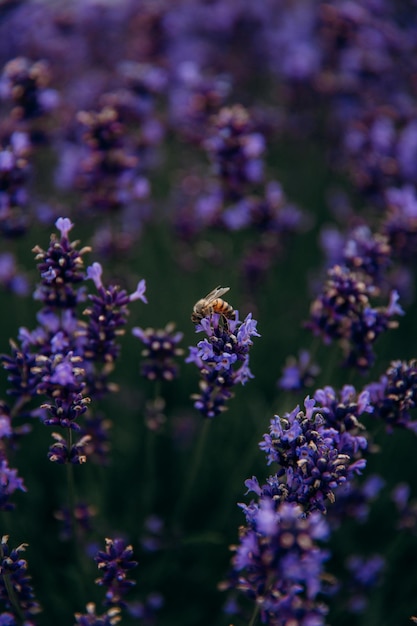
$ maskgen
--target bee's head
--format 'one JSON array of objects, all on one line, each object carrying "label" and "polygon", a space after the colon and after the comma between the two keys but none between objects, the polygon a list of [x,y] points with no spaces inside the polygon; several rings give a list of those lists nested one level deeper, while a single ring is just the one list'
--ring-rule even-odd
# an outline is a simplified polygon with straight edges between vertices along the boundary
[{"label": "bee's head", "polygon": [[205,300],[201,299],[194,305],[193,310],[191,317],[192,322],[196,324],[199,323],[204,316],[204,312]]}]

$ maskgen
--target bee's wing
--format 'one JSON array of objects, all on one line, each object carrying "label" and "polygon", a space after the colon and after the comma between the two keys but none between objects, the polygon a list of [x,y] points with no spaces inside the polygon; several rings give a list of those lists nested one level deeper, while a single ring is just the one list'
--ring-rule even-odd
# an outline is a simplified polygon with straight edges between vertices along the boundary
[{"label": "bee's wing", "polygon": [[223,288],[219,286],[218,286],[209,293],[204,299],[210,302],[220,297],[226,293],[231,288],[227,287]]}]

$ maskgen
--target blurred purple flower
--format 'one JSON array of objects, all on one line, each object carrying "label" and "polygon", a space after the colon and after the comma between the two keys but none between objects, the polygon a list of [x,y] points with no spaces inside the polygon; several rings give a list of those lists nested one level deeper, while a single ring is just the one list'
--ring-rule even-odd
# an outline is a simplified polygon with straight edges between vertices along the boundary
[{"label": "blurred purple flower", "polygon": [[346,565],[350,575],[350,579],[346,590],[348,595],[347,606],[348,610],[353,613],[363,613],[368,604],[370,591],[382,583],[382,573],[385,566],[385,559],[380,555],[377,554],[369,557],[365,557],[360,555],[351,555],[348,559]]},{"label": "blurred purple flower", "polygon": [[[61,523],[60,535],[60,539],[64,541],[69,541],[74,535],[74,530],[76,535],[80,540],[80,534],[84,536],[92,530],[92,519],[97,513],[96,509],[92,506],[84,502],[80,502],[75,505],[73,511],[71,511],[66,507],[62,507],[54,513],[54,517]],[[73,528],[75,524],[76,529]]]},{"label": "blurred purple flower", "polygon": [[56,106],[58,99],[56,91],[47,89],[47,85],[50,78],[48,64],[44,61],[31,62],[28,58],[18,57],[8,62],[3,71],[3,97],[7,96],[12,101],[14,109],[12,114],[19,120],[29,120],[42,115]]},{"label": "blurred purple flower", "polygon": [[382,231],[387,238],[392,249],[393,257],[405,263],[416,258],[417,240],[417,198],[415,186],[410,185],[406,185],[400,188],[391,187],[385,191],[385,201],[387,209],[385,218],[382,225]]},{"label": "blurred purple flower", "polygon": [[379,381],[366,385],[365,389],[369,396],[371,404],[374,408],[373,415],[374,417],[382,420],[385,424],[388,432],[392,432],[394,427],[401,427],[409,429],[417,434],[417,420],[414,419],[414,414],[412,410],[417,406],[417,363],[414,359],[410,361],[393,361],[385,373],[380,377]]},{"label": "blurred purple flower", "polygon": [[288,358],[284,367],[282,376],[277,383],[279,388],[289,391],[299,390],[313,385],[317,376],[320,372],[320,368],[316,363],[312,362],[310,353],[306,350],[300,350],[298,360],[294,357],[290,357]]},{"label": "blurred purple flower", "polygon": [[312,330],[313,334],[321,337],[326,344],[336,340],[341,344],[345,357],[344,365],[366,371],[371,367],[375,359],[373,344],[380,334],[386,330],[396,328],[399,324],[392,317],[398,315],[403,315],[403,311],[397,302],[399,295],[395,292],[391,292],[390,300],[387,306],[375,308],[371,305],[370,298],[378,295],[378,290],[376,286],[366,282],[364,274],[350,271],[347,267],[336,265],[328,271],[322,291],[312,304],[310,310],[310,320],[306,323],[306,327]]},{"label": "blurred purple flower", "polygon": [[169,323],[164,329],[160,329],[133,327],[132,334],[140,340],[145,346],[141,353],[144,359],[141,365],[141,375],[150,380],[162,380],[171,381],[178,376],[178,366],[175,361],[176,357],[181,356],[184,352],[178,345],[183,337],[183,332],[175,332],[175,324]]},{"label": "blurred purple flower", "polygon": [[345,483],[336,489],[335,493],[336,497],[335,502],[328,508],[327,515],[328,523],[332,529],[339,528],[346,518],[351,518],[357,523],[363,523],[367,520],[371,507],[372,503],[378,496],[381,490],[385,486],[385,482],[380,475],[371,475],[360,484],[355,479]]},{"label": "blurred purple flower", "polygon": [[21,296],[27,296],[29,292],[29,283],[27,277],[23,274],[19,272],[14,255],[11,253],[6,252],[0,255],[0,285],[15,294]]},{"label": "blurred purple flower", "polygon": [[282,626],[296,619],[306,624],[324,625],[328,607],[318,601],[317,597],[323,589],[323,566],[329,555],[319,546],[319,542],[328,539],[328,527],[322,515],[317,512],[305,517],[301,508],[295,504],[283,503],[264,495],[247,507],[241,505],[246,515],[246,525],[241,527],[239,539],[232,562],[233,569],[227,582],[221,585],[223,589],[235,589],[252,600],[260,609],[262,622]]}]

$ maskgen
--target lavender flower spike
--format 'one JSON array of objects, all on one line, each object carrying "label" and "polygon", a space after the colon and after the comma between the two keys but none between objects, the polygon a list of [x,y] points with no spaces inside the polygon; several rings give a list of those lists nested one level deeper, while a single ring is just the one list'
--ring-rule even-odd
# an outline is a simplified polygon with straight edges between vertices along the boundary
[{"label": "lavender flower spike", "polygon": [[[315,510],[326,511],[326,501],[335,502],[334,490],[339,486],[349,481],[366,466],[366,462],[361,456],[361,451],[367,447],[367,440],[359,434],[360,425],[356,416],[361,410],[355,402],[354,388],[346,389],[342,402],[338,401],[330,386],[321,393],[317,392],[317,400],[323,407],[316,406],[316,399],[305,398],[305,411],[300,410],[299,406],[282,417],[276,416],[271,420],[269,433],[265,434],[259,447],[266,453],[268,464],[278,464],[276,475],[268,479],[268,484],[263,487],[263,493],[284,500],[302,505],[306,513]],[[253,488],[253,483],[247,487]]]},{"label": "lavender flower spike", "polygon": [[102,279],[102,266],[96,262],[87,268],[87,278],[93,280],[99,294],[87,296],[91,303],[83,312],[88,318],[83,333],[88,349],[85,350],[84,357],[88,360],[106,363],[113,363],[119,355],[120,347],[116,340],[123,335],[129,313],[128,306],[131,301],[139,299],[146,302],[144,294],[146,287],[144,278],[139,282],[136,291],[129,295],[117,285],[104,286]]},{"label": "lavender flower spike", "polygon": [[293,624],[310,624],[316,626],[324,626],[327,607],[319,602],[317,596],[323,589],[323,565],[329,554],[320,547],[317,542],[328,538],[328,527],[322,515],[318,511],[305,518],[300,507],[294,504],[284,503],[263,495],[258,501],[247,508],[247,521],[246,526],[241,527],[239,540],[232,563],[233,569],[228,582],[221,586],[225,588],[235,588],[260,606],[262,623],[278,626]]},{"label": "lavender flower spike", "polygon": [[125,603],[123,597],[131,587],[137,583],[127,578],[127,573],[132,569],[137,566],[137,562],[132,560],[133,550],[131,545],[127,545],[123,539],[117,538],[115,539],[106,539],[106,547],[105,551],[99,551],[95,558],[98,567],[102,574],[102,576],[96,580],[97,584],[106,588],[106,597],[105,606],[110,607],[124,607]]},{"label": "lavender flower spike", "polygon": [[[25,623],[29,626],[33,625],[32,617],[41,611],[41,607],[36,600],[34,594],[31,584],[31,579],[27,572],[27,562],[21,556],[26,548],[27,544],[22,544],[14,549],[10,549],[8,542],[8,536],[3,536],[0,545],[0,601],[4,604],[6,609],[12,612],[18,611],[17,619],[20,624],[22,614],[25,619]],[[8,584],[4,581],[8,578]]]},{"label": "lavender flower spike", "polygon": [[85,279],[83,256],[91,250],[88,246],[78,250],[78,241],[70,242],[67,236],[73,225],[69,219],[60,217],[55,224],[61,235],[59,239],[55,233],[51,235],[49,248],[45,251],[37,244],[33,249],[38,263],[37,267],[42,279],[33,296],[42,302],[45,309],[52,311],[67,309],[74,310],[83,297],[81,291],[75,288]]},{"label": "lavender flower spike", "polygon": [[381,419],[385,423],[387,432],[392,433],[394,427],[400,427],[409,429],[417,434],[417,422],[415,419],[413,410],[417,405],[417,360],[405,361],[398,360],[391,362],[390,366],[377,382],[371,383],[364,388],[370,395],[370,400],[374,408],[374,417]]},{"label": "lavender flower spike", "polygon": [[200,393],[193,396],[195,400],[194,406],[206,417],[212,418],[226,410],[226,401],[233,396],[232,388],[239,383],[243,385],[253,376],[249,368],[249,350],[253,343],[251,337],[260,336],[256,329],[257,323],[249,313],[243,322],[239,320],[236,313],[236,320],[227,320],[226,325],[221,315],[214,313],[204,318],[197,325],[197,332],[205,331],[207,337],[194,346],[189,348],[190,352],[186,360],[187,363],[193,362],[200,369]]},{"label": "lavender flower spike", "polygon": [[145,346],[141,353],[144,359],[141,365],[141,375],[150,380],[162,380],[171,381],[178,376],[178,366],[175,361],[177,356],[183,355],[183,350],[177,346],[183,337],[183,332],[175,332],[175,323],[169,323],[162,329],[133,327],[132,334],[140,340]]},{"label": "lavender flower spike", "polygon": [[327,279],[324,284],[322,292],[311,305],[310,318],[306,325],[316,336],[320,336],[326,345],[335,340],[340,343],[345,355],[344,366],[355,367],[362,371],[367,371],[373,364],[375,360],[373,345],[379,335],[388,329],[392,329],[398,327],[398,321],[390,319],[395,315],[404,314],[398,303],[398,295],[395,291],[391,293],[389,304],[384,307],[372,307],[370,298],[380,295],[376,285],[368,284],[363,274],[359,272],[353,272],[345,266],[336,265],[328,271]]}]

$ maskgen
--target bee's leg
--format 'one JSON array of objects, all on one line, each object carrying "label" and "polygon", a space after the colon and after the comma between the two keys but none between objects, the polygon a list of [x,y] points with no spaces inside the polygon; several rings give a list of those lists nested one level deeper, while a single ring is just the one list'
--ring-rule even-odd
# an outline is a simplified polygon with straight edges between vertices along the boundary
[{"label": "bee's leg", "polygon": [[219,322],[219,326],[221,326],[225,331],[229,333],[229,325],[227,317],[223,314],[220,314]]}]

